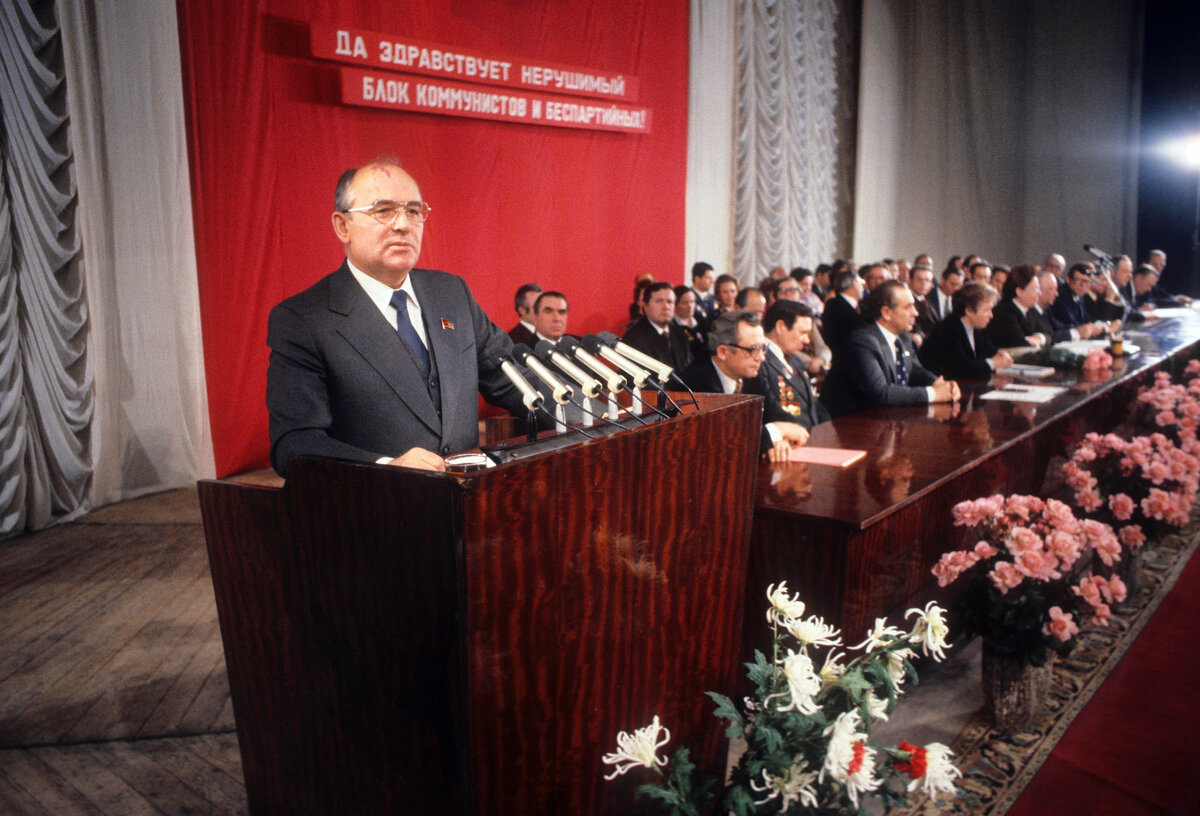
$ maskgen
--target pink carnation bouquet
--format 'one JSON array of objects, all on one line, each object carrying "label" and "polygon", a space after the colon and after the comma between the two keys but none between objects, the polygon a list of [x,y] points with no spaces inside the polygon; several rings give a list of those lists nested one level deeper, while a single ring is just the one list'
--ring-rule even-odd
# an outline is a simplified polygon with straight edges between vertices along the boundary
[{"label": "pink carnation bouquet", "polygon": [[1167,372],[1158,372],[1152,386],[1141,389],[1138,395],[1138,403],[1145,413],[1145,423],[1169,438],[1188,453],[1200,455],[1200,445],[1197,441],[1197,429],[1200,425],[1200,361],[1192,360],[1185,371],[1186,384],[1174,384]]},{"label": "pink carnation bouquet", "polygon": [[1019,495],[993,496],[958,503],[953,509],[954,525],[969,528],[974,545],[969,549],[946,552],[932,571],[943,587],[962,579],[967,583],[955,606],[965,632],[985,636],[997,654],[1016,656],[1029,664],[1042,666],[1051,650],[1065,655],[1072,648],[1081,625],[1089,620],[1104,625],[1111,614],[1110,603],[1124,601],[1127,590],[1120,577],[1081,575],[1082,556],[1091,551],[1109,565],[1121,557],[1121,546],[1111,527],[1095,520],[1076,518],[1069,506],[1058,500]]},{"label": "pink carnation bouquet", "polygon": [[1107,522],[1117,529],[1120,542],[1127,548],[1139,548],[1148,537],[1157,537],[1172,527],[1178,528],[1186,524],[1200,484],[1200,459],[1194,446],[1180,447],[1161,432],[1126,440],[1114,435],[1089,433],[1076,447],[1063,469],[1064,480],[1074,492],[1074,501],[1083,512],[1095,519]]},{"label": "pink carnation bouquet", "polygon": [[1081,369],[1084,374],[1097,374],[1111,370],[1113,363],[1113,359],[1109,353],[1101,349],[1096,349],[1087,354],[1081,365]]}]

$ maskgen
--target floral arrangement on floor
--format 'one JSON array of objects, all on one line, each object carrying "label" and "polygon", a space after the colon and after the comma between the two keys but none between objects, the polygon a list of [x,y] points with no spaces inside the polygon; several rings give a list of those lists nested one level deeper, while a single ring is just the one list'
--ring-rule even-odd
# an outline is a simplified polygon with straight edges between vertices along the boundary
[{"label": "floral arrangement on floor", "polygon": [[1062,469],[1065,481],[1074,491],[1074,501],[1085,512],[1118,528],[1120,543],[1129,548],[1139,548],[1148,537],[1156,538],[1171,527],[1181,527],[1186,523],[1200,487],[1200,457],[1178,446],[1162,433],[1125,440],[1114,434],[1088,433],[1076,447]]},{"label": "floral arrangement on floor", "polygon": [[[933,604],[906,612],[914,624],[907,634],[879,618],[866,640],[850,649],[863,653],[846,663],[840,633],[816,616],[804,617],[805,605],[782,584],[769,587],[767,618],[773,633],[772,657],[756,651],[755,662],[746,664],[755,692],[739,704],[722,694],[708,692],[717,705],[715,715],[728,723],[727,737],[744,739],[746,748],[721,795],[718,812],[735,814],[790,813],[867,813],[866,800],[871,795],[889,806],[904,802],[910,792],[920,789],[931,797],[957,793],[954,780],[962,774],[951,762],[951,751],[939,743],[919,746],[903,741],[896,747],[879,747],[869,744],[872,723],[889,718],[906,679],[917,680],[910,660],[919,651],[941,661],[948,633],[942,610]],[[604,778],[612,779],[638,767],[655,771],[658,779],[638,787],[638,796],[649,797],[671,814],[696,814],[713,803],[718,787],[716,780],[695,782],[688,749],[679,748],[670,760],[657,755],[671,737],[656,715],[650,724],[632,733],[620,732],[616,751],[602,758],[614,770]]]},{"label": "floral arrangement on floor", "polygon": [[954,525],[968,527],[977,543],[970,549],[945,553],[932,570],[942,588],[961,578],[969,582],[955,607],[968,634],[978,634],[987,638],[996,654],[1017,658],[1027,665],[1043,666],[1051,651],[1066,655],[1073,647],[1085,615],[1103,626],[1111,615],[1110,603],[1124,601],[1128,590],[1120,578],[1089,575],[1074,577],[1077,565],[1084,554],[1092,550],[1109,566],[1121,556],[1121,544],[1109,526],[1092,519],[1078,520],[1062,501],[1022,495],[994,496],[958,503],[953,509]]},{"label": "floral arrangement on floor", "polygon": [[1060,346],[1037,350],[1021,355],[1020,363],[1055,367],[1057,369],[1080,370],[1087,374],[1096,374],[1111,370],[1113,363],[1113,358],[1109,353],[1101,349],[1096,349],[1086,354],[1077,353]]},{"label": "floral arrangement on floor", "polygon": [[1189,378],[1186,385],[1174,384],[1167,372],[1157,372],[1152,386],[1140,390],[1137,401],[1149,414],[1147,422],[1190,453],[1200,453],[1200,447],[1197,443],[1197,429],[1200,424],[1200,360],[1192,360],[1185,370],[1185,377]]}]

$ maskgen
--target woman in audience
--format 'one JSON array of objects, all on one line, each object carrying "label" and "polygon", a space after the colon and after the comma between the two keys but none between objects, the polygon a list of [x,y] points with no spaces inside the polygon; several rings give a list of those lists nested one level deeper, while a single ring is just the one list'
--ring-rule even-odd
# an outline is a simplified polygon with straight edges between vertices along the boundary
[{"label": "woman in audience", "polygon": [[679,285],[674,288],[676,302],[674,322],[682,328],[688,336],[689,344],[692,349],[693,356],[706,353],[705,338],[706,326],[695,317],[696,303],[695,291],[691,287],[684,285]]},{"label": "woman in audience", "polygon": [[1037,304],[1041,290],[1036,268],[1029,265],[1020,265],[1012,269],[1007,277],[1000,302],[995,308],[992,321],[987,328],[987,332],[995,346],[1002,349],[1026,346],[1042,347],[1047,338],[1040,333],[1043,327],[1034,308]]}]

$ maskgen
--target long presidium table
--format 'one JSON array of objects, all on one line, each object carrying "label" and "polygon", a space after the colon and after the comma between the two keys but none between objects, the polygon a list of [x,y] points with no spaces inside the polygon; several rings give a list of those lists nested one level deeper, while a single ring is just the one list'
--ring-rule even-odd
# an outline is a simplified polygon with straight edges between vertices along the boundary
[{"label": "long presidium table", "polygon": [[874,409],[814,427],[808,445],[868,451],[864,458],[844,469],[795,463],[759,466],[746,595],[744,649],[765,643],[761,612],[767,584],[785,581],[808,604],[808,614],[819,614],[840,627],[849,643],[861,639],[876,617],[894,614],[933,598],[938,587],[929,572],[943,552],[962,544],[963,531],[952,526],[951,507],[960,501],[998,493],[1040,493],[1050,458],[1064,452],[1087,431],[1108,431],[1129,415],[1139,387],[1159,369],[1181,367],[1194,354],[1200,338],[1200,313],[1191,311],[1139,325],[1125,334],[1140,351],[1115,362],[1113,369],[1097,377],[1063,370],[1037,384],[1064,386],[1068,391],[1043,404],[983,400],[981,395],[1010,380],[997,373],[989,384],[964,382],[961,405]]}]

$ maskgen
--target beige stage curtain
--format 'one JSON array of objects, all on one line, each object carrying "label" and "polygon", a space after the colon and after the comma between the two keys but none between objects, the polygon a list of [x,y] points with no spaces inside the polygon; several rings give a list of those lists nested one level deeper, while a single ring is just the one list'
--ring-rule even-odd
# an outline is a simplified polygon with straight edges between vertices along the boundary
[{"label": "beige stage curtain", "polygon": [[736,18],[734,4],[690,0],[689,33],[688,153],[686,217],[686,257],[684,282],[690,284],[690,267],[697,261],[706,261],[714,265],[719,275],[733,269],[733,236],[735,205],[733,177],[734,157],[735,76],[736,58],[735,46]]},{"label": "beige stage curtain", "polygon": [[745,0],[738,4],[736,51],[737,76],[736,103],[734,266],[743,283],[756,282],[775,266],[811,266],[838,256],[849,244],[854,145],[857,3],[834,0]]},{"label": "beige stage curtain", "polygon": [[187,484],[215,473],[208,422],[175,3],[168,0],[122,3],[99,0],[78,0],[60,5],[79,195],[79,228],[87,261],[87,286],[96,387],[96,408],[92,431],[94,473],[91,497],[95,506]]},{"label": "beige stage curtain", "polygon": [[1096,244],[1113,253],[1136,250],[1136,183],[1141,79],[1142,5],[1136,0],[1066,0],[1058,3],[939,0],[866,0],[863,7],[854,257],[861,262],[892,255],[910,258],[930,251],[939,265],[950,255],[977,252],[996,263],[1040,262],[1050,252],[1060,252],[1070,260],[1083,260],[1082,243]]},{"label": "beige stage curtain", "polygon": [[205,399],[175,8],[169,0],[135,3],[11,0],[0,5],[0,113],[3,125],[0,183],[0,536],[13,535],[78,516],[92,506],[186,484],[214,473]]},{"label": "beige stage curtain", "polygon": [[0,4],[0,412],[0,538],[44,526],[85,512],[90,472],[89,424],[94,406],[87,343],[87,314],[79,237],[76,227],[76,202],[66,98],[62,91],[62,51],[53,2],[9,0]]}]

